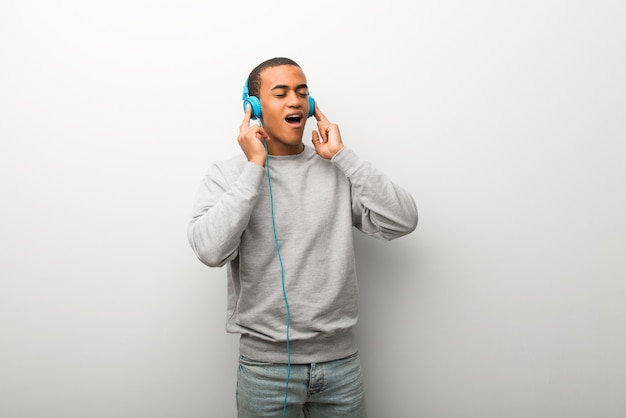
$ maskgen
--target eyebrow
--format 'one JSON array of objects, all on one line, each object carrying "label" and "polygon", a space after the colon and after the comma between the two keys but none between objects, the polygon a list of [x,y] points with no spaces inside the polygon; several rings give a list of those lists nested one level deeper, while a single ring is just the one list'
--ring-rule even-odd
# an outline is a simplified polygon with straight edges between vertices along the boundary
[{"label": "eyebrow", "polygon": [[[275,86],[271,88],[271,91],[279,89],[289,89],[289,86],[280,84],[279,85],[275,85]],[[307,84],[301,84],[297,86],[296,86],[295,90],[299,90],[303,88],[309,89],[308,88]]]}]

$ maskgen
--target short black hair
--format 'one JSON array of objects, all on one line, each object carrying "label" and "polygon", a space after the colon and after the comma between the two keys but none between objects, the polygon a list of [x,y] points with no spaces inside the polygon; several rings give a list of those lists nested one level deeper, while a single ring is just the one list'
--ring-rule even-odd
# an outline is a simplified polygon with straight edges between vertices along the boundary
[{"label": "short black hair", "polygon": [[261,82],[261,75],[262,71],[268,68],[285,65],[291,65],[296,67],[301,68],[296,62],[289,58],[281,57],[277,57],[266,60],[254,68],[251,72],[248,78],[248,85],[249,95],[258,97],[260,92]]}]

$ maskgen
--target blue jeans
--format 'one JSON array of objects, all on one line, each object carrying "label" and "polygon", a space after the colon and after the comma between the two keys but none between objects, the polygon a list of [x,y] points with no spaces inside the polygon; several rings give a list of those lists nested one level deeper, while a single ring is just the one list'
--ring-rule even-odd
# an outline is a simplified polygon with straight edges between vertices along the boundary
[{"label": "blue jeans", "polygon": [[[363,379],[359,357],[356,353],[346,358],[322,363],[300,364],[292,364],[288,388],[287,407],[287,418],[299,418],[302,411],[307,418],[366,418],[365,408]],[[237,406],[239,418],[282,418],[287,376],[287,365],[255,361],[241,356],[238,370],[237,389]]]}]

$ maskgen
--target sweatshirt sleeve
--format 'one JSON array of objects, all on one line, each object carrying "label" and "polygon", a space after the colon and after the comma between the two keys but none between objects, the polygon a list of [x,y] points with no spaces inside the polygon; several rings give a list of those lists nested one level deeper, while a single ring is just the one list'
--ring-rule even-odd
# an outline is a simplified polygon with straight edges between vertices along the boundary
[{"label": "sweatshirt sleeve", "polygon": [[192,216],[187,232],[189,242],[197,257],[205,264],[212,267],[221,267],[237,256],[241,237],[248,223],[259,193],[259,188],[265,172],[264,168],[253,163],[247,162],[236,179],[229,184],[229,177],[223,172],[229,168],[216,164],[210,167],[199,187],[193,206]]},{"label": "sweatshirt sleeve", "polygon": [[355,227],[367,235],[386,240],[391,240],[408,234],[415,230],[418,220],[417,209],[413,198],[408,192],[395,184],[368,162],[361,160],[352,150],[345,147],[333,157],[332,162],[344,172],[351,185],[353,221]]}]

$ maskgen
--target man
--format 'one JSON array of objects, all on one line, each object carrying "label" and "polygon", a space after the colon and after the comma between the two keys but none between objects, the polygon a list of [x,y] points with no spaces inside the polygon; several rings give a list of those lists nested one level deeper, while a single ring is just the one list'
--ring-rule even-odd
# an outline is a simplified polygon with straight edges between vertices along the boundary
[{"label": "man", "polygon": [[[330,122],[310,97],[305,74],[296,62],[286,58],[273,58],[262,63],[251,72],[247,83],[249,94],[259,100],[260,110],[247,105],[237,140],[244,154],[211,165],[199,188],[188,230],[189,241],[198,258],[211,267],[227,265],[228,285],[228,305],[227,332],[240,334],[240,364],[238,372],[237,403],[239,417],[298,417],[302,410],[307,417],[365,417],[365,408],[362,373],[352,330],[357,320],[357,284],[352,233],[353,226],[369,236],[390,240],[412,232],[417,226],[417,211],[412,197],[344,145],[338,126]],[[307,115],[313,113],[319,130],[312,133],[312,148],[302,142]],[[250,124],[257,111],[261,124]]]}]

